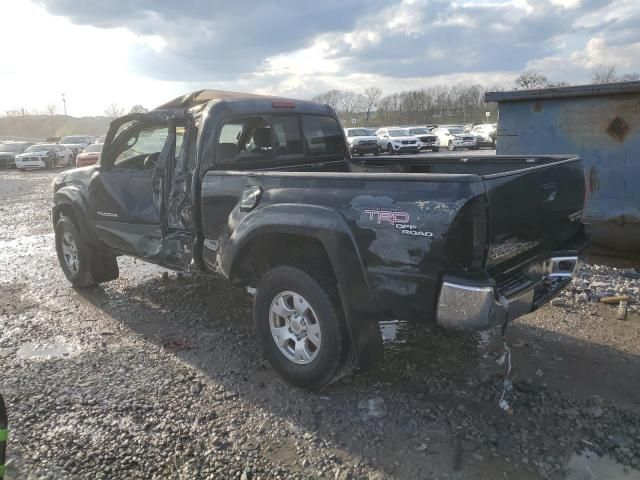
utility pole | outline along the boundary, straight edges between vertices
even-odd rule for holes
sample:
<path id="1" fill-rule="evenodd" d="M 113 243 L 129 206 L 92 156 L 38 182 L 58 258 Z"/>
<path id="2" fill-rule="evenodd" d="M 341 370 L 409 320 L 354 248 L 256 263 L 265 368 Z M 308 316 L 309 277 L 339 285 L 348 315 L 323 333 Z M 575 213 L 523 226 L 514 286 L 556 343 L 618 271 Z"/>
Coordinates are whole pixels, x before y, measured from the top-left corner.
<path id="1" fill-rule="evenodd" d="M 66 103 L 66 99 L 65 95 L 67 94 L 63 93 L 61 94 L 62 98 L 64 113 L 65 117 L 67 114 Z"/>

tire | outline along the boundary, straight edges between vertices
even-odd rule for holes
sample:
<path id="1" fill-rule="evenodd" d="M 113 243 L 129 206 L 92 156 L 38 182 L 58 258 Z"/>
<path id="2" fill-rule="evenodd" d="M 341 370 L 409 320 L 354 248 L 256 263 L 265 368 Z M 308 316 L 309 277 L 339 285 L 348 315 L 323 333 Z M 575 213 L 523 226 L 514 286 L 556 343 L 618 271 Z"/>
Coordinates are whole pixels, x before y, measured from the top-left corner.
<path id="1" fill-rule="evenodd" d="M 389 155 L 393 155 L 394 153 L 392 145 L 389 143 L 387 146 L 387 152 Z"/>
<path id="2" fill-rule="evenodd" d="M 432 152 L 436 153 L 439 152 L 439 147 L 433 147 L 432 150 Z"/>
<path id="3" fill-rule="evenodd" d="M 53 163 L 51 159 L 50 158 L 46 158 L 44 162 L 45 164 L 45 168 L 46 170 L 50 170 L 53 169 Z"/>
<path id="4" fill-rule="evenodd" d="M 55 237 L 56 249 L 59 262 L 66 277 L 74 287 L 83 288 L 95 285 L 118 278 L 119 272 L 116 257 L 110 254 L 97 251 L 87 244 L 80 234 L 75 223 L 70 218 L 63 215 L 59 218 L 55 228 Z"/>
<path id="5" fill-rule="evenodd" d="M 374 153 L 375 156 L 379 156 L 380 153 L 379 150 L 376 150 Z"/>
<path id="6" fill-rule="evenodd" d="M 448 151 L 455 151 L 456 148 L 455 147 L 452 140 L 450 140 L 448 144 Z"/>
<path id="7" fill-rule="evenodd" d="M 290 383 L 299 387 L 311 389 L 320 389 L 335 380 L 346 360 L 349 349 L 348 338 L 342 317 L 342 310 L 334 287 L 335 283 L 296 267 L 283 265 L 275 267 L 266 273 L 258 283 L 254 303 L 254 318 L 257 334 L 262 346 L 266 358 L 280 376 Z M 309 307 L 299 306 L 304 312 L 302 316 L 292 308 L 298 298 L 302 298 Z M 317 325 L 317 338 L 307 331 L 313 325 Z M 286 329 L 280 331 L 283 340 L 278 343 L 275 338 L 278 328 Z M 277 304 L 286 316 L 276 314 Z M 297 349 L 296 345 L 303 348 Z"/>

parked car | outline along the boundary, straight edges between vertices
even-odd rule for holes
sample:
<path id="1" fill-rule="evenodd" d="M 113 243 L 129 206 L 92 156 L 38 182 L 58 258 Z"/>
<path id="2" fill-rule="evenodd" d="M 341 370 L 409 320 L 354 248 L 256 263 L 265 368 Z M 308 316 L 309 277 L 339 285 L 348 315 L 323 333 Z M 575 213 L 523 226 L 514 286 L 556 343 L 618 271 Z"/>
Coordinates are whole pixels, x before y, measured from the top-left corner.
<path id="1" fill-rule="evenodd" d="M 465 133 L 463 127 L 450 127 L 439 127 L 432 130 L 432 133 L 436 135 L 439 139 L 441 146 L 446 146 L 449 151 L 453 151 L 459 148 L 467 148 L 472 150 L 476 150 L 479 148 L 477 144 L 475 136 L 469 133 Z"/>
<path id="2" fill-rule="evenodd" d="M 15 168 L 15 157 L 25 151 L 29 147 L 34 144 L 31 142 L 12 142 L 11 141 L 0 144 L 0 168 Z"/>
<path id="3" fill-rule="evenodd" d="M 20 154 L 15 157 L 15 165 L 20 171 L 28 168 L 42 168 L 51 169 L 60 166 L 67 166 L 71 164 L 71 160 L 72 154 L 64 146 L 56 144 L 39 144 L 31 146 L 24 151 L 24 153 Z"/>
<path id="4" fill-rule="evenodd" d="M 580 217 L 585 191 L 583 168 L 579 157 L 562 156 L 447 158 L 350 157 L 337 116 L 331 107 L 317 103 L 229 92 L 204 90 L 180 97 L 148 113 L 125 116 L 112 121 L 99 165 L 65 171 L 54 179 L 52 217 L 58 261 L 69 282 L 80 289 L 118 278 L 117 255 L 130 255 L 177 270 L 217 273 L 237 287 L 254 286 L 253 318 L 264 355 L 280 375 L 295 385 L 320 389 L 355 367 L 365 367 L 382 357 L 383 349 L 378 321 L 390 318 L 436 323 L 447 328 L 478 330 L 501 326 L 549 301 L 570 280 L 584 237 Z M 553 185 L 553 195 L 541 195 L 541 186 Z M 407 132 L 387 132 L 390 138 L 405 138 Z"/>
<path id="5" fill-rule="evenodd" d="M 368 153 L 379 154 L 378 140 L 375 135 L 371 135 L 369 130 L 364 128 L 346 128 L 345 133 L 350 151 L 353 154 L 363 155 Z"/>
<path id="6" fill-rule="evenodd" d="M 82 167 L 92 165 L 96 163 L 100 159 L 101 151 L 102 153 L 103 144 L 91 144 L 86 147 L 83 152 L 77 155 L 75 161 L 76 167 Z"/>
<path id="7" fill-rule="evenodd" d="M 497 124 L 481 124 L 473 127 L 471 132 L 476 138 L 478 146 L 490 146 L 495 148 L 496 142 L 497 128 Z"/>
<path id="8" fill-rule="evenodd" d="M 106 136 L 107 135 L 102 135 L 97 137 L 96 138 L 94 142 L 94 143 L 99 144 L 103 144 L 105 140 Z"/>
<path id="9" fill-rule="evenodd" d="M 72 154 L 74 162 L 75 161 L 75 157 L 85 149 L 89 144 L 93 143 L 92 137 L 86 136 L 80 136 L 76 135 L 74 136 L 68 136 L 62 137 L 58 143 L 68 149 Z"/>
<path id="10" fill-rule="evenodd" d="M 432 134 L 430 129 L 424 125 L 423 127 L 409 127 L 408 129 L 410 134 L 415 136 L 419 138 L 420 143 L 419 150 L 431 150 L 434 152 L 439 152 L 440 143 L 437 135 Z"/>
<path id="11" fill-rule="evenodd" d="M 413 153 L 419 153 L 420 141 L 415 135 L 410 135 L 408 128 L 392 127 L 383 127 L 378 130 L 376 134 L 378 139 L 378 144 L 381 151 L 386 151 L 390 154 Z"/>

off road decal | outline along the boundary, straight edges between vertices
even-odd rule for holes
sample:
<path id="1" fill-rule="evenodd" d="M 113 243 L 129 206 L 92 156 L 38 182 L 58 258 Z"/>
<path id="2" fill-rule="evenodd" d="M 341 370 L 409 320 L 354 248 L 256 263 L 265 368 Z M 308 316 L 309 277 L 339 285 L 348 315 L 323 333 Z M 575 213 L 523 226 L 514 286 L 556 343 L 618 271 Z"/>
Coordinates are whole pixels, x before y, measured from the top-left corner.
<path id="1" fill-rule="evenodd" d="M 390 224 L 400 231 L 403 235 L 420 236 L 430 238 L 434 236 L 432 232 L 419 230 L 416 224 L 410 224 L 411 220 L 409 212 L 378 209 L 365 209 L 364 211 L 365 215 L 368 215 L 369 220 L 379 225 L 386 223 Z"/>

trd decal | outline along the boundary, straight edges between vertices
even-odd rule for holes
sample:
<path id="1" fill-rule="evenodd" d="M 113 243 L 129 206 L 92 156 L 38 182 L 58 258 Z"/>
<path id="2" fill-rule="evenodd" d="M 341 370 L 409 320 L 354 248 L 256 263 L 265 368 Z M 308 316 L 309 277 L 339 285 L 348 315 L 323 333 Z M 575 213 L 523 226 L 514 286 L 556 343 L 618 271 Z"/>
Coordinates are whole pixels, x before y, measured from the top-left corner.
<path id="1" fill-rule="evenodd" d="M 408 213 L 399 211 L 379 210 L 370 210 L 368 209 L 363 212 L 369 215 L 370 221 L 375 219 L 377 224 L 381 224 L 383 222 L 387 222 L 393 225 L 403 223 L 407 223 L 410 221 L 410 217 Z"/>
<path id="2" fill-rule="evenodd" d="M 410 217 L 409 213 L 401 211 L 367 209 L 363 212 L 369 216 L 369 220 L 374 221 L 379 225 L 385 222 L 393 225 L 396 229 L 400 230 L 403 235 L 420 236 L 430 238 L 434 237 L 432 232 L 418 230 L 417 225 L 415 225 L 410 223 Z"/>

